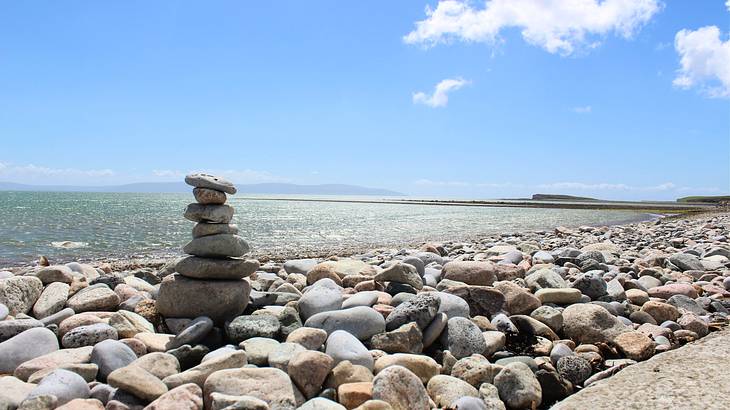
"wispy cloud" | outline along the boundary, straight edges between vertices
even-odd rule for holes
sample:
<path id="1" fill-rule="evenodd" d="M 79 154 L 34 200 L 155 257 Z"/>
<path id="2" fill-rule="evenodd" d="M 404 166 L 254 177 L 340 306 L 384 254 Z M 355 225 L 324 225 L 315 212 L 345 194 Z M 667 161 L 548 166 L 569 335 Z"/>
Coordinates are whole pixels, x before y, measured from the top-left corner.
<path id="1" fill-rule="evenodd" d="M 425 187 L 464 187 L 487 188 L 492 188 L 523 187 L 523 185 L 516 184 L 509 182 L 491 183 L 493 182 L 477 182 L 455 181 L 444 181 L 425 179 L 421 179 L 414 181 L 414 185 Z"/>
<path id="2" fill-rule="evenodd" d="M 584 114 L 591 113 L 592 111 L 592 107 L 589 105 L 585 105 L 587 106 L 579 106 L 575 107 L 572 109 L 575 113 Z"/>
<path id="3" fill-rule="evenodd" d="M 0 162 L 0 178 L 14 180 L 19 179 L 23 180 L 43 178 L 77 178 L 81 177 L 94 178 L 99 178 L 112 177 L 117 174 L 111 169 L 87 169 L 65 168 L 57 168 L 44 166 L 40 166 L 33 164 L 16 164 L 8 162 Z"/>
<path id="4" fill-rule="evenodd" d="M 461 181 L 437 181 L 426 179 L 419 179 L 414 182 L 415 185 L 422 186 L 443 187 L 448 186 L 461 187 L 470 186 L 470 183 Z"/>
<path id="5" fill-rule="evenodd" d="M 672 47 L 672 43 L 670 42 L 660 42 L 656 44 L 655 49 L 657 51 L 662 51 L 671 47 Z"/>
<path id="6" fill-rule="evenodd" d="M 591 183 L 569 182 L 555 182 L 557 183 L 541 184 L 536 186 L 537 188 L 544 189 L 571 190 L 585 190 L 604 191 L 608 190 L 629 191 L 661 191 L 676 190 L 677 186 L 673 183 L 669 182 L 651 186 L 636 186 L 620 183 Z"/>
<path id="7" fill-rule="evenodd" d="M 152 171 L 152 173 L 155 177 L 172 178 L 179 178 L 184 177 L 185 173 L 181 171 L 177 170 L 171 170 L 167 169 L 159 170 L 156 169 Z"/>
<path id="8" fill-rule="evenodd" d="M 461 78 L 452 78 L 450 79 L 444 79 L 435 86 L 434 92 L 430 95 L 423 92 L 417 92 L 413 94 L 412 99 L 415 104 L 423 104 L 432 107 L 443 107 L 447 105 L 449 100 L 448 93 L 455 91 L 470 83 L 469 81 Z"/>
<path id="9" fill-rule="evenodd" d="M 693 30 L 684 29 L 678 32 L 675 37 L 675 48 L 680 58 L 680 67 L 672 84 L 683 89 L 697 88 L 710 97 L 720 97 L 725 98 L 730 97 L 730 40 L 722 41 L 720 29 L 716 26 L 708 26 Z"/>
<path id="10" fill-rule="evenodd" d="M 663 8 L 659 0 L 541 0 L 485 0 L 483 8 L 474 7 L 470 1 L 444 0 L 438 2 L 436 8 L 426 7 L 426 19 L 415 23 L 416 27 L 402 39 L 409 44 L 421 44 L 427 47 L 456 40 L 466 42 L 480 42 L 494 45 L 503 42 L 499 35 L 504 29 L 515 28 L 520 30 L 524 40 L 549 52 L 568 56 L 581 48 L 593 48 L 600 44 L 594 37 L 600 38 L 612 33 L 625 38 L 630 38 L 657 13 Z"/>
<path id="11" fill-rule="evenodd" d="M 174 179 L 182 179 L 186 175 L 191 173 L 202 172 L 221 176 L 234 182 L 239 183 L 252 183 L 275 182 L 289 182 L 289 179 L 272 174 L 267 171 L 263 171 L 247 169 L 240 170 L 234 169 L 209 169 L 191 170 L 185 171 L 181 170 L 161 169 L 152 170 L 152 175 L 156 177 L 169 180 Z"/>
<path id="12" fill-rule="evenodd" d="M 674 183 L 669 182 L 653 185 L 633 185 L 622 183 L 607 183 L 599 182 L 595 183 L 573 182 L 559 182 L 536 184 L 521 184 L 509 182 L 473 182 L 453 180 L 448 181 L 444 181 L 425 179 L 420 179 L 413 182 L 414 185 L 422 187 L 445 188 L 463 188 L 512 189 L 519 189 L 528 190 L 532 192 L 543 191 L 549 191 L 553 193 L 559 193 L 581 191 L 606 192 L 680 192 L 678 193 L 691 192 L 718 193 L 723 191 L 716 187 L 694 187 L 680 186 Z"/>
<path id="13" fill-rule="evenodd" d="M 681 186 L 671 182 L 667 182 L 655 185 L 647 185 L 643 186 L 620 183 L 591 183 L 569 182 L 556 182 L 558 183 L 543 184 L 537 185 L 536 188 L 543 189 L 563 190 L 572 191 L 613 191 L 636 192 L 671 192 L 684 193 L 688 192 L 711 193 L 720 193 L 724 191 L 717 187 L 699 187 Z"/>

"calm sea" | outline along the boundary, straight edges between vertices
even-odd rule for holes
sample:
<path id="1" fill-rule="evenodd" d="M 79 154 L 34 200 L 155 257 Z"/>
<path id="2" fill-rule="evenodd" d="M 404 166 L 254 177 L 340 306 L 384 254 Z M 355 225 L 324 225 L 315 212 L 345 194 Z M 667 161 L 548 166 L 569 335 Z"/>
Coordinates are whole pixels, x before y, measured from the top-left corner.
<path id="1" fill-rule="evenodd" d="M 300 201 L 234 197 L 228 202 L 236 208 L 235 222 L 256 253 L 269 253 L 294 256 L 317 251 L 387 246 L 400 247 L 419 242 L 464 239 L 488 233 L 546 229 L 562 226 L 610 224 L 647 219 L 648 215 L 633 211 L 613 211 L 447 206 L 400 204 Z M 187 204 L 193 200 L 192 194 L 80 193 L 40 192 L 0 192 L 0 267 L 19 265 L 36 260 L 39 255 L 45 255 L 55 262 L 113 257 L 137 257 L 176 254 L 189 239 L 193 223 L 184 219 L 182 215 Z"/>

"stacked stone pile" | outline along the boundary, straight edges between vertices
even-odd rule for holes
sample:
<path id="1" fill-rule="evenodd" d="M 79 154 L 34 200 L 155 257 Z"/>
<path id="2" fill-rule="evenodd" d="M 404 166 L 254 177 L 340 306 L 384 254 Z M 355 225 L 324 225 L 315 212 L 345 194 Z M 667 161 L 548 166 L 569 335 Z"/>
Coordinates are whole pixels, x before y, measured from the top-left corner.
<path id="1" fill-rule="evenodd" d="M 175 266 L 176 273 L 165 278 L 161 283 L 157 300 L 157 311 L 166 318 L 193 318 L 205 315 L 218 324 L 242 314 L 248 303 L 251 288 L 249 282 L 243 279 L 254 273 L 259 267 L 258 261 L 241 259 L 249 250 L 248 244 L 239 236 L 237 226 L 231 223 L 234 212 L 234 208 L 227 204 L 227 194 L 236 194 L 236 189 L 233 184 L 219 177 L 205 174 L 192 174 L 185 177 L 185 182 L 194 187 L 193 193 L 197 202 L 189 204 L 184 215 L 186 219 L 196 222 L 192 232 L 193 239 L 182 250 L 189 255 L 178 261 Z"/>

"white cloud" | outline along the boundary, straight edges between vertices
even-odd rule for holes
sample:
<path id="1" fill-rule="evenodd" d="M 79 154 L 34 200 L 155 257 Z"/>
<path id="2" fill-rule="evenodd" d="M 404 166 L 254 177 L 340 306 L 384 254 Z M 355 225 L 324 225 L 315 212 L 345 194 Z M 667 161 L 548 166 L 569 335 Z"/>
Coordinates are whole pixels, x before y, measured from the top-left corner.
<path id="1" fill-rule="evenodd" d="M 675 37 L 675 48 L 680 57 L 680 68 L 672 84 L 685 90 L 696 86 L 710 97 L 730 97 L 730 40 L 722 41 L 720 31 L 717 26 L 708 26 L 693 30 L 684 29 L 678 32 Z"/>
<path id="2" fill-rule="evenodd" d="M 680 192 L 697 190 L 714 192 L 720 190 L 716 188 L 704 188 L 682 187 L 670 182 L 655 185 L 643 186 L 635 186 L 622 183 L 593 183 L 571 182 L 558 182 L 529 185 L 517 184 L 509 182 L 488 183 L 460 181 L 442 181 L 426 179 L 420 179 L 414 182 L 415 185 L 426 187 L 459 187 L 482 188 L 522 188 L 534 190 L 577 191 L 628 191 L 645 192 L 680 191 Z"/>
<path id="3" fill-rule="evenodd" d="M 403 37 L 406 43 L 430 46 L 455 40 L 493 44 L 501 42 L 500 33 L 503 29 L 520 28 L 523 39 L 533 45 L 541 47 L 551 53 L 569 55 L 582 47 L 593 48 L 600 43 L 591 37 L 613 34 L 629 39 L 663 7 L 659 0 L 485 0 L 483 9 L 474 7 L 469 2 L 456 0 L 439 1 L 435 9 L 426 6 L 427 19 L 416 22 L 416 29 Z"/>
<path id="4" fill-rule="evenodd" d="M 224 177 L 236 183 L 252 183 L 275 182 L 287 182 L 291 180 L 284 178 L 272 174 L 266 171 L 260 171 L 248 169 L 239 170 L 233 169 L 211 169 L 191 170 L 187 171 L 177 170 L 163 169 L 161 170 L 153 170 L 152 175 L 159 178 L 170 180 L 178 179 L 182 180 L 185 175 L 193 173 L 207 173 Z"/>
<path id="5" fill-rule="evenodd" d="M 59 179 L 66 178 L 103 178 L 116 176 L 115 172 L 110 169 L 87 169 L 87 170 L 71 168 L 55 168 L 43 166 L 39 166 L 34 164 L 19 165 L 6 162 L 0 162 L 0 178 L 17 179 L 28 180 L 26 179 L 55 178 Z"/>
<path id="6" fill-rule="evenodd" d="M 671 47 L 673 43 L 669 42 L 660 42 L 655 46 L 655 50 L 658 51 L 662 51 Z"/>
<path id="7" fill-rule="evenodd" d="M 185 173 L 181 171 L 177 170 L 173 170 L 165 169 L 163 170 L 154 170 L 153 169 L 152 174 L 157 177 L 172 178 L 180 178 L 184 177 Z"/>
<path id="8" fill-rule="evenodd" d="M 730 0 L 727 0 L 725 4 L 725 5 L 729 12 L 730 10 Z"/>
<path id="9" fill-rule="evenodd" d="M 536 186 L 537 188 L 542 189 L 574 190 L 623 191 L 666 191 L 678 189 L 678 187 L 673 183 L 669 182 L 651 186 L 633 186 L 621 183 L 590 183 L 568 182 L 555 182 L 557 183 L 541 184 Z"/>
<path id="10" fill-rule="evenodd" d="M 448 103 L 448 93 L 455 91 L 470 83 L 470 82 L 461 78 L 454 78 L 452 79 L 444 79 L 435 86 L 434 92 L 430 96 L 423 92 L 417 92 L 413 94 L 412 99 L 414 104 L 423 104 L 432 107 L 445 107 Z"/>
<path id="11" fill-rule="evenodd" d="M 585 106 L 578 106 L 573 108 L 573 111 L 580 114 L 584 114 L 591 113 L 592 111 L 592 107 L 589 105 Z"/>
<path id="12" fill-rule="evenodd" d="M 479 182 L 475 183 L 464 181 L 442 181 L 426 179 L 420 179 L 413 182 L 415 185 L 425 187 L 461 187 L 484 188 L 503 188 L 512 187 L 510 188 L 522 187 L 522 185 L 514 184 L 510 182 L 492 183 L 483 183 Z"/>
<path id="13" fill-rule="evenodd" d="M 462 187 L 469 186 L 471 183 L 460 181 L 437 181 L 426 179 L 420 179 L 414 182 L 415 185 L 424 186 L 440 187 L 449 186 L 457 186 Z"/>

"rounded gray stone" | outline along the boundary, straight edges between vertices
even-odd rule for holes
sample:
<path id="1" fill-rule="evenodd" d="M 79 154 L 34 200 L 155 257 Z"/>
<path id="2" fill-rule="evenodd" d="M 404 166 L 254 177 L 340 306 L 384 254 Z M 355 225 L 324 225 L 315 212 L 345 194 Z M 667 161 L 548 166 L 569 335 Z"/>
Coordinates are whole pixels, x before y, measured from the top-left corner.
<path id="1" fill-rule="evenodd" d="M 368 368 L 372 371 L 374 363 L 372 356 L 366 347 L 354 336 L 348 332 L 341 330 L 336 330 L 329 335 L 325 344 L 325 353 L 334 359 L 334 364 L 347 360 L 356 365 L 361 365 Z"/>
<path id="2" fill-rule="evenodd" d="M 563 331 L 564 335 L 579 343 L 594 343 L 598 342 L 611 343 L 615 337 L 622 333 L 630 331 L 630 329 L 608 311 L 604 307 L 592 304 L 574 304 L 567 307 L 563 312 Z"/>
<path id="3" fill-rule="evenodd" d="M 455 409 L 464 410 L 492 410 L 486 406 L 488 405 L 480 398 L 466 396 L 458 399 L 451 403 L 450 407 Z"/>
<path id="4" fill-rule="evenodd" d="M 279 346 L 280 342 L 274 339 L 259 337 L 253 337 L 242 342 L 241 345 L 246 352 L 247 358 L 249 363 L 259 366 L 268 366 L 268 355 Z"/>
<path id="5" fill-rule="evenodd" d="M 137 357 L 133 350 L 123 343 L 115 340 L 104 340 L 94 346 L 91 355 L 90 362 L 99 366 L 98 380 L 105 382 L 108 375 L 113 371 L 131 364 Z"/>
<path id="6" fill-rule="evenodd" d="M 196 203 L 192 203 L 187 206 L 184 215 L 185 218 L 191 221 L 215 224 L 228 224 L 232 219 L 234 212 L 234 208 L 227 204 L 217 205 L 207 205 Z"/>
<path id="7" fill-rule="evenodd" d="M 166 349 L 172 349 L 177 348 L 185 344 L 194 345 L 204 339 L 213 328 L 214 324 L 210 318 L 203 316 L 196 318 L 192 321 L 167 344 Z"/>
<path id="8" fill-rule="evenodd" d="M 486 343 L 479 327 L 470 320 L 462 317 L 456 317 L 448 320 L 446 328 L 441 336 L 442 344 L 447 347 L 454 357 L 460 359 L 475 354 L 483 354 L 487 348 Z"/>
<path id="9" fill-rule="evenodd" d="M 301 318 L 305 321 L 315 315 L 324 312 L 339 310 L 343 305 L 341 288 L 334 283 L 331 279 L 326 278 L 318 281 L 301 296 L 299 300 L 298 307 Z"/>
<path id="10" fill-rule="evenodd" d="M 62 265 L 53 265 L 41 268 L 36 274 L 36 275 L 42 282 L 45 285 L 55 282 L 71 283 L 73 278 L 73 271 L 68 266 Z"/>
<path id="11" fill-rule="evenodd" d="M 254 260 L 232 259 L 227 258 L 223 259 L 208 258 L 193 256 L 188 256 L 179 260 L 176 265 L 175 270 L 182 275 L 190 278 L 203 279 L 241 279 L 249 276 L 255 272 L 259 267 L 258 261 Z"/>
<path id="12" fill-rule="evenodd" d="M 239 231 L 237 225 L 233 224 L 219 223 L 210 223 L 200 222 L 193 227 L 192 234 L 193 238 L 218 234 L 231 234 L 236 235 Z"/>
<path id="13" fill-rule="evenodd" d="M 287 342 L 278 344 L 269 354 L 268 357 L 268 363 L 270 367 L 277 368 L 285 372 L 288 372 L 288 365 L 291 359 L 298 354 L 306 351 L 307 349 L 297 343 L 285 343 Z"/>
<path id="14" fill-rule="evenodd" d="M 526 364 L 519 362 L 514 362 L 506 365 L 496 376 L 493 383 L 498 390 L 500 397 L 509 408 L 537 408 L 541 404 L 542 398 L 542 390 L 540 385 L 532 370 Z"/>
<path id="15" fill-rule="evenodd" d="M 448 321 L 448 316 L 443 313 L 437 313 L 437 314 L 432 321 L 426 328 L 423 332 L 423 347 L 426 348 L 432 345 L 439 338 L 446 326 Z"/>
<path id="16" fill-rule="evenodd" d="M 318 260 L 314 259 L 293 259 L 285 262 L 283 265 L 284 270 L 288 273 L 296 273 L 307 274 L 314 266 L 318 264 Z"/>
<path id="17" fill-rule="evenodd" d="M 554 332 L 558 333 L 561 329 L 563 324 L 563 317 L 561 311 L 553 307 L 544 305 L 540 307 L 531 312 L 530 317 L 539 321 L 551 328 Z"/>
<path id="18" fill-rule="evenodd" d="M 115 328 L 105 323 L 97 323 L 89 325 L 81 326 L 72 329 L 63 336 L 62 341 L 63 348 L 74 348 L 86 346 L 92 346 L 106 339 L 117 340 L 118 338 L 118 334 Z"/>
<path id="19" fill-rule="evenodd" d="M 419 276 L 423 276 L 425 273 L 425 265 L 424 261 L 420 258 L 416 256 L 408 256 L 408 257 L 403 258 L 402 263 L 408 264 L 416 268 L 417 272 L 418 272 Z"/>
<path id="20" fill-rule="evenodd" d="M 43 327 L 35 327 L 27 330 L 15 336 L 4 342 L 0 343 L 0 373 L 12 374 L 19 365 L 27 361 L 35 358 L 59 350 L 59 345 L 56 335 L 50 330 Z"/>
<path id="21" fill-rule="evenodd" d="M 359 292 L 346 299 L 342 304 L 342 308 L 345 309 L 358 306 L 363 306 L 372 307 L 378 300 L 378 296 L 376 292 L 364 291 L 366 292 Z"/>
<path id="22" fill-rule="evenodd" d="M 160 285 L 159 292 L 156 302 L 157 309 L 162 316 L 172 318 L 193 318 L 201 316 L 208 316 L 216 323 L 221 323 L 243 313 L 249 301 L 250 285 L 246 280 L 202 280 L 188 278 L 178 274 L 166 276 Z"/>
<path id="23" fill-rule="evenodd" d="M 14 276 L 6 279 L 0 279 L 0 303 L 4 304 L 8 309 L 10 315 L 16 315 L 19 313 L 28 313 L 43 291 L 43 284 L 39 278 L 32 276 Z"/>
<path id="24" fill-rule="evenodd" d="M 329 334 L 337 330 L 343 330 L 350 333 L 360 340 L 367 340 L 376 334 L 385 332 L 386 328 L 385 320 L 380 313 L 369 307 L 362 306 L 358 306 L 349 309 L 319 313 L 311 317 L 305 322 L 305 326 L 323 329 Z"/>
<path id="25" fill-rule="evenodd" d="M 17 319 L 0 321 L 0 342 L 3 342 L 31 328 L 43 327 L 44 326 L 42 322 L 32 318 L 27 319 Z"/>
<path id="26" fill-rule="evenodd" d="M 60 311 L 54 314 L 41 319 L 41 322 L 46 326 L 52 324 L 58 325 L 64 320 L 74 315 L 76 313 L 70 308 L 65 308 Z"/>
<path id="27" fill-rule="evenodd" d="M 33 313 L 36 318 L 41 319 L 54 314 L 60 311 L 65 307 L 68 297 L 70 287 L 68 284 L 61 282 L 52 282 L 43 291 L 33 307 Z"/>
<path id="28" fill-rule="evenodd" d="M 395 409 L 424 410 L 430 409 L 428 394 L 420 378 L 415 374 L 404 367 L 397 365 L 393 365 L 382 370 L 374 377 L 372 395 L 373 399 L 387 402 Z"/>
<path id="29" fill-rule="evenodd" d="M 66 305 L 71 308 L 77 313 L 92 311 L 109 311 L 116 310 L 120 302 L 119 296 L 105 284 L 100 283 L 88 287 L 81 290 L 69 298 Z"/>
<path id="30" fill-rule="evenodd" d="M 203 204 L 222 204 L 226 202 L 227 198 L 225 192 L 213 189 L 207 188 L 198 187 L 193 189 L 193 194 L 195 198 L 196 202 Z"/>
<path id="31" fill-rule="evenodd" d="M 580 290 L 582 294 L 587 296 L 594 300 L 595 300 L 607 294 L 607 283 L 604 281 L 600 271 L 590 271 L 580 275 L 571 286 L 572 287 Z"/>
<path id="32" fill-rule="evenodd" d="M 373 278 L 376 282 L 394 282 L 409 285 L 416 289 L 421 289 L 423 286 L 423 282 L 417 270 L 413 265 L 398 262 L 389 266 L 379 273 Z"/>
<path id="33" fill-rule="evenodd" d="M 468 303 L 463 298 L 449 293 L 441 292 L 436 292 L 440 299 L 440 304 L 438 309 L 438 313 L 445 313 L 449 318 L 460 317 L 470 318 L 470 308 Z"/>
<path id="34" fill-rule="evenodd" d="M 250 248 L 244 239 L 237 235 L 223 234 L 217 234 L 195 238 L 183 247 L 183 251 L 187 254 L 203 257 L 213 258 L 234 257 L 239 257 L 249 252 Z"/>
<path id="35" fill-rule="evenodd" d="M 276 339 L 279 334 L 281 326 L 279 321 L 275 316 L 266 314 L 255 315 L 241 316 L 237 317 L 228 325 L 227 332 L 230 339 L 237 343 L 253 337 L 260 337 Z"/>
<path id="36" fill-rule="evenodd" d="M 557 365 L 558 362 L 561 358 L 574 355 L 573 351 L 566 344 L 562 343 L 555 343 L 550 353 L 550 358 L 553 365 Z"/>
<path id="37" fill-rule="evenodd" d="M 441 299 L 437 293 L 419 293 L 415 299 L 401 303 L 387 316 L 386 325 L 387 330 L 393 330 L 409 322 L 416 322 L 421 330 L 425 329 L 431 322 L 438 312 Z"/>
<path id="38" fill-rule="evenodd" d="M 580 385 L 591 376 L 592 372 L 591 364 L 585 359 L 581 357 L 573 355 L 568 355 L 559 359 L 556 366 L 558 373 L 563 377 L 575 385 Z"/>
<path id="39" fill-rule="evenodd" d="M 27 400 L 42 396 L 51 395 L 56 397 L 58 401 L 57 405 L 63 405 L 74 399 L 87 399 L 90 395 L 90 390 L 86 382 L 83 377 L 71 371 L 63 369 L 57 369 L 44 377 L 40 382 L 37 387 L 32 390 L 26 399 Z"/>
<path id="40" fill-rule="evenodd" d="M 536 271 L 525 277 L 525 282 L 533 293 L 544 288 L 565 288 L 568 286 L 564 279 L 558 273 L 551 269 L 544 268 Z"/>
<path id="41" fill-rule="evenodd" d="M 221 177 L 203 173 L 193 173 L 195 174 L 190 174 L 185 177 L 185 183 L 196 188 L 207 188 L 227 193 L 232 195 L 237 192 L 233 183 Z"/>

